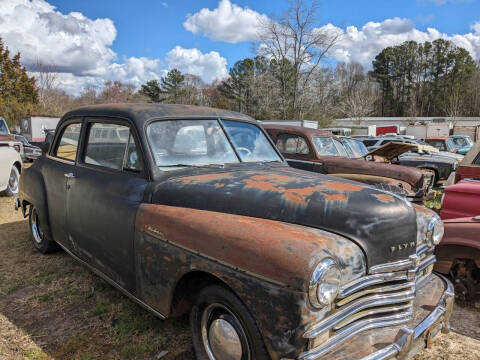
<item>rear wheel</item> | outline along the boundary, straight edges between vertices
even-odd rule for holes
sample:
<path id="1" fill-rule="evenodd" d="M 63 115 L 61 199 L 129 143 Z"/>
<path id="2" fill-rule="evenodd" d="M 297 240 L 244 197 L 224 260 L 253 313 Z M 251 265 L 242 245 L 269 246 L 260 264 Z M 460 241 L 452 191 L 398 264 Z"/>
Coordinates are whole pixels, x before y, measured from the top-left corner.
<path id="1" fill-rule="evenodd" d="M 29 224 L 32 241 L 35 247 L 40 253 L 45 254 L 57 251 L 60 249 L 57 243 L 53 241 L 48 239 L 42 229 L 42 226 L 39 219 L 37 209 L 31 204 L 29 214 Z"/>
<path id="2" fill-rule="evenodd" d="M 16 166 L 12 164 L 12 168 L 10 173 L 9 180 L 7 185 L 7 189 L 5 191 L 5 195 L 8 196 L 14 196 L 18 194 L 19 188 L 20 172 Z"/>
<path id="3" fill-rule="evenodd" d="M 241 301 L 230 291 L 218 285 L 211 285 L 201 291 L 191 311 L 190 318 L 194 347 L 197 359 L 202 360 L 240 360 L 269 359 L 260 333 L 252 317 Z"/>

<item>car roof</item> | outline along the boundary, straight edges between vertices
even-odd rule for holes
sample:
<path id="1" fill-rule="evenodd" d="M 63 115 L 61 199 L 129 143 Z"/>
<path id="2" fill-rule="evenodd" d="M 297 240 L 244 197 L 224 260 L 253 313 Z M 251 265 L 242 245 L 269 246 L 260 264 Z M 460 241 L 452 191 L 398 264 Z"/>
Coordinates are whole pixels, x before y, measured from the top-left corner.
<path id="1" fill-rule="evenodd" d="M 272 130 L 287 131 L 291 133 L 300 134 L 306 135 L 310 137 L 313 136 L 326 136 L 338 138 L 330 132 L 318 129 L 315 129 L 304 127 L 289 125 L 266 124 L 263 124 L 263 127 L 267 130 Z"/>
<path id="2" fill-rule="evenodd" d="M 89 116 L 94 117 L 111 117 L 128 118 L 134 121 L 138 127 L 143 127 L 144 123 L 153 119 L 213 119 L 219 118 L 228 119 L 233 119 L 248 122 L 259 123 L 255 119 L 240 113 L 226 110 L 190 105 L 168 104 L 158 104 L 140 103 L 136 104 L 128 103 L 116 103 L 112 104 L 103 104 L 87 106 L 83 107 L 67 112 L 59 123 L 59 125 L 69 118 Z"/>
<path id="3" fill-rule="evenodd" d="M 439 136 L 435 137 L 428 137 L 424 140 L 446 140 L 450 137 L 442 137 Z"/>

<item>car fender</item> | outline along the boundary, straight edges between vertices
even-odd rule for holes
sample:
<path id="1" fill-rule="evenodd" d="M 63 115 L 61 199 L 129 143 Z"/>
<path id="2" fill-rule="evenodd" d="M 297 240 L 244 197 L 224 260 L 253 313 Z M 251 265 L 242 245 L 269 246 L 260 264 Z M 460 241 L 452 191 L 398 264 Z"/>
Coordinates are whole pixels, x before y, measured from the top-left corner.
<path id="1" fill-rule="evenodd" d="M 42 224 L 42 231 L 50 238 L 52 239 L 49 221 L 45 182 L 41 173 L 33 166 L 24 170 L 20 179 L 19 190 L 19 197 L 22 210 L 24 217 L 28 216 L 28 205 L 33 204 L 37 209 L 39 220 Z"/>

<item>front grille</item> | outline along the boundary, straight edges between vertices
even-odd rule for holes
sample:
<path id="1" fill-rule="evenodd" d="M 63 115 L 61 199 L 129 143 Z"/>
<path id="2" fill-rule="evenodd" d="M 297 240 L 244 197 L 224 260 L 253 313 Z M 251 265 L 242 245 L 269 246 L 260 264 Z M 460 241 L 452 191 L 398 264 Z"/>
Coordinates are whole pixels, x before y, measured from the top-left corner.
<path id="1" fill-rule="evenodd" d="M 374 267 L 370 270 L 370 274 L 347 284 L 342 287 L 330 315 L 313 325 L 305 332 L 304 337 L 310 339 L 309 351 L 302 354 L 299 358 L 307 360 L 314 359 L 325 354 L 356 334 L 371 329 L 399 325 L 413 320 L 413 302 L 416 290 L 420 288 L 431 273 L 435 259 L 433 248 L 426 245 L 421 245 L 410 259 Z M 320 339 L 328 340 L 317 341 Z"/>

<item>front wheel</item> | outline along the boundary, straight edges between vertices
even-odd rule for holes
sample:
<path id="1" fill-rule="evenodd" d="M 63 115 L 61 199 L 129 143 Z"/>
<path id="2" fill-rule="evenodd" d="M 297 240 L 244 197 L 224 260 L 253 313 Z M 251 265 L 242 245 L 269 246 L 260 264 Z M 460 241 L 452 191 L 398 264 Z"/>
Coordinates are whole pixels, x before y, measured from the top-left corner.
<path id="1" fill-rule="evenodd" d="M 10 173 L 9 180 L 7 185 L 7 189 L 5 191 L 5 195 L 11 197 L 17 195 L 19 191 L 20 172 L 16 166 L 12 164 L 12 168 Z"/>
<path id="2" fill-rule="evenodd" d="M 53 241 L 48 239 L 44 233 L 39 219 L 37 209 L 31 204 L 29 214 L 29 225 L 32 241 L 35 247 L 40 253 L 45 254 L 57 251 L 60 249 L 57 243 Z"/>
<path id="3" fill-rule="evenodd" d="M 220 286 L 212 285 L 203 289 L 198 296 L 191 311 L 190 320 L 192 331 L 193 343 L 197 359 L 202 360 L 252 360 L 256 359 L 263 360 L 269 358 L 264 346 L 261 335 L 253 319 L 245 306 L 234 294 Z"/>

